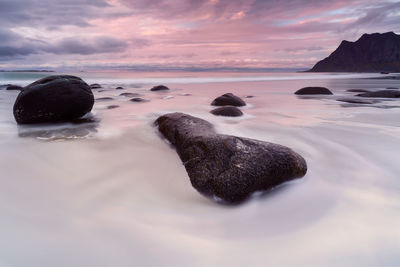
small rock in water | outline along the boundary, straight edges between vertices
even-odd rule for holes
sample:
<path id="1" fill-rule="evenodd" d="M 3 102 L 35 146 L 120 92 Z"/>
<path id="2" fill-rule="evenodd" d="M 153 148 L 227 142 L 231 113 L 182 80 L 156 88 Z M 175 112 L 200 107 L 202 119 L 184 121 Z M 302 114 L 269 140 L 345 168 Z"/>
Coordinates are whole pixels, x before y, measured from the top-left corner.
<path id="1" fill-rule="evenodd" d="M 11 85 L 7 86 L 6 90 L 19 90 L 19 91 L 23 90 L 23 87 L 16 85 Z"/>
<path id="2" fill-rule="evenodd" d="M 102 98 L 97 98 L 94 100 L 99 101 L 109 101 L 114 99 L 111 97 L 100 97 Z"/>
<path id="3" fill-rule="evenodd" d="M 193 187 L 203 194 L 214 198 L 218 198 L 230 203 L 235 203 L 243 201 L 255 192 L 268 190 L 287 181 L 304 176 L 308 170 L 304 158 L 289 148 L 280 145 L 257 140 L 227 135 L 217 134 L 210 122 L 182 113 L 171 113 L 159 117 L 155 122 L 159 130 L 170 143 L 175 146 L 189 176 Z"/>
<path id="4" fill-rule="evenodd" d="M 378 102 L 380 101 L 372 101 L 363 99 L 351 98 L 340 98 L 338 99 L 337 100 L 337 101 L 349 103 L 354 104 L 373 104 Z"/>
<path id="5" fill-rule="evenodd" d="M 333 93 L 328 89 L 324 87 L 305 87 L 300 89 L 295 92 L 296 95 L 333 95 Z"/>
<path id="6" fill-rule="evenodd" d="M 350 89 L 345 91 L 350 92 L 360 92 L 358 93 L 371 92 L 369 90 L 363 89 Z"/>
<path id="7" fill-rule="evenodd" d="M 117 105 L 111 105 L 106 107 L 108 108 L 106 109 L 114 109 L 120 107 Z"/>
<path id="8" fill-rule="evenodd" d="M 125 88 L 118 86 L 120 87 L 116 87 L 116 90 L 121 90 Z"/>
<path id="9" fill-rule="evenodd" d="M 159 86 L 155 86 L 150 89 L 152 91 L 165 91 L 170 89 L 166 86 L 162 85 L 157 85 Z"/>
<path id="10" fill-rule="evenodd" d="M 211 113 L 218 116 L 223 116 L 236 117 L 241 116 L 243 115 L 242 111 L 238 108 L 234 106 L 224 106 L 215 109 L 210 112 Z"/>
<path id="11" fill-rule="evenodd" d="M 98 89 L 103 87 L 99 84 L 95 83 L 96 84 L 91 84 L 90 87 L 92 89 Z"/>
<path id="12" fill-rule="evenodd" d="M 397 87 L 388 87 L 385 89 L 395 90 L 396 89 L 400 89 Z"/>
<path id="13" fill-rule="evenodd" d="M 135 98 L 130 99 L 130 101 L 135 102 L 146 102 L 150 101 L 139 97 L 137 97 Z"/>
<path id="14" fill-rule="evenodd" d="M 364 97 L 369 97 L 386 98 L 399 98 L 400 96 L 400 91 L 396 90 L 378 90 L 380 91 L 368 92 L 360 94 L 357 94 L 357 96 Z"/>
<path id="15" fill-rule="evenodd" d="M 131 97 L 137 97 L 141 95 L 137 93 L 133 93 L 125 92 L 126 93 L 122 93 L 118 96 Z"/>
<path id="16" fill-rule="evenodd" d="M 251 95 L 247 95 L 247 96 L 244 97 L 246 98 L 253 98 L 255 96 Z"/>
<path id="17" fill-rule="evenodd" d="M 81 117 L 92 110 L 94 102 L 94 97 L 90 88 L 81 78 L 68 75 L 56 75 L 43 78 L 25 87 L 19 94 L 14 104 L 13 111 L 15 119 L 19 124 L 51 122 L 68 121 Z"/>
<path id="18" fill-rule="evenodd" d="M 242 99 L 235 95 L 231 93 L 227 93 L 223 95 L 214 99 L 211 105 L 216 106 L 245 106 L 246 104 Z"/>

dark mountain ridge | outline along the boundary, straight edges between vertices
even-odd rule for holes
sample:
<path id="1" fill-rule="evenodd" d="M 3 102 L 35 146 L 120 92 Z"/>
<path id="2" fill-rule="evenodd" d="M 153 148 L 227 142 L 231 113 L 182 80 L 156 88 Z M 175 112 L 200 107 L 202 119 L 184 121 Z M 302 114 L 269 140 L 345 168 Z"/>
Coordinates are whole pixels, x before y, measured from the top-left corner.
<path id="1" fill-rule="evenodd" d="M 314 67 L 308 71 L 313 72 L 395 72 L 400 72 L 400 35 L 398 35 L 393 32 L 389 32 L 385 33 L 363 34 L 356 42 L 351 42 L 344 40 L 334 52 L 326 58 L 316 63 Z"/>

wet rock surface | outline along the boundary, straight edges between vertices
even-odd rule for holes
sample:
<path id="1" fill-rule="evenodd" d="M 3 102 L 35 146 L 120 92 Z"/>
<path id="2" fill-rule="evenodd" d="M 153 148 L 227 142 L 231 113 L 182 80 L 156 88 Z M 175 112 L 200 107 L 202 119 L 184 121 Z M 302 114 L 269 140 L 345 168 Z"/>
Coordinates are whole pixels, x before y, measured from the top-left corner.
<path id="1" fill-rule="evenodd" d="M 19 94 L 14 104 L 13 111 L 15 119 L 19 124 L 70 121 L 80 117 L 91 111 L 94 103 L 94 97 L 90 88 L 81 78 L 68 75 L 56 75 L 43 78 L 25 87 Z"/>
<path id="2" fill-rule="evenodd" d="M 150 89 L 152 91 L 165 91 L 170 89 L 166 86 L 164 85 L 157 85 L 159 86 L 155 86 Z"/>
<path id="3" fill-rule="evenodd" d="M 175 146 L 189 176 L 193 187 L 204 195 L 216 198 L 229 203 L 237 203 L 243 201 L 256 191 L 264 191 L 290 180 L 304 176 L 307 170 L 306 162 L 301 156 L 289 148 L 275 144 L 257 140 L 226 135 L 217 134 L 210 122 L 182 113 L 171 113 L 159 117 L 155 122 L 159 130 L 170 143 Z"/>
<path id="4" fill-rule="evenodd" d="M 368 92 L 360 94 L 357 94 L 357 96 L 364 97 L 368 97 L 385 98 L 400 98 L 400 91 L 398 90 L 378 90 L 380 91 Z"/>
<path id="5" fill-rule="evenodd" d="M 223 95 L 218 97 L 212 101 L 211 105 L 216 106 L 245 106 L 246 104 L 242 99 L 235 95 L 231 93 L 227 93 Z"/>
<path id="6" fill-rule="evenodd" d="M 328 89 L 324 87 L 305 87 L 300 89 L 295 92 L 296 95 L 333 95 L 333 93 Z"/>
<path id="7" fill-rule="evenodd" d="M 209 112 L 211 113 L 218 116 L 239 117 L 238 116 L 243 116 L 243 112 L 238 108 L 233 106 L 224 106 L 215 109 Z"/>

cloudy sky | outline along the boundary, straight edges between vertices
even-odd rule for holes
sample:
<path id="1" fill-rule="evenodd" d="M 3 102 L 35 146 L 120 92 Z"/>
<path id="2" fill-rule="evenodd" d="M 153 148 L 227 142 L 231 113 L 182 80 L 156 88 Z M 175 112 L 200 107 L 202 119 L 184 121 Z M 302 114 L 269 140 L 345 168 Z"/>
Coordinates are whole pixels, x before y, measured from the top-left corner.
<path id="1" fill-rule="evenodd" d="M 311 67 L 316 61 L 329 55 L 343 39 L 354 41 L 364 33 L 393 31 L 400 34 L 400 1 L 384 0 L 189 0 L 0 0 L 0 68 L 50 67 L 101 68 L 124 66 L 214 67 L 268 68 L 273 67 L 294 68 Z"/>

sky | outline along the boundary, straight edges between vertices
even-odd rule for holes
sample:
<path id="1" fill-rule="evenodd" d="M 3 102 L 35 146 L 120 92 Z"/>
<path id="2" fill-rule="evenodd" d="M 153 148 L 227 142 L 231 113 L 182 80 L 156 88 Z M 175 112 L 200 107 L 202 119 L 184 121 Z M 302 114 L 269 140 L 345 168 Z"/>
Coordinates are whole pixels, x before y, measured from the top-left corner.
<path id="1" fill-rule="evenodd" d="M 75 68 L 79 70 L 117 68 L 260 68 L 311 68 L 317 61 L 326 57 L 344 40 L 355 41 L 364 33 L 384 32 L 393 31 L 400 34 L 400 1 L 385 0 L 233 0 L 0 0 L 0 69 L 41 68 Z"/>

